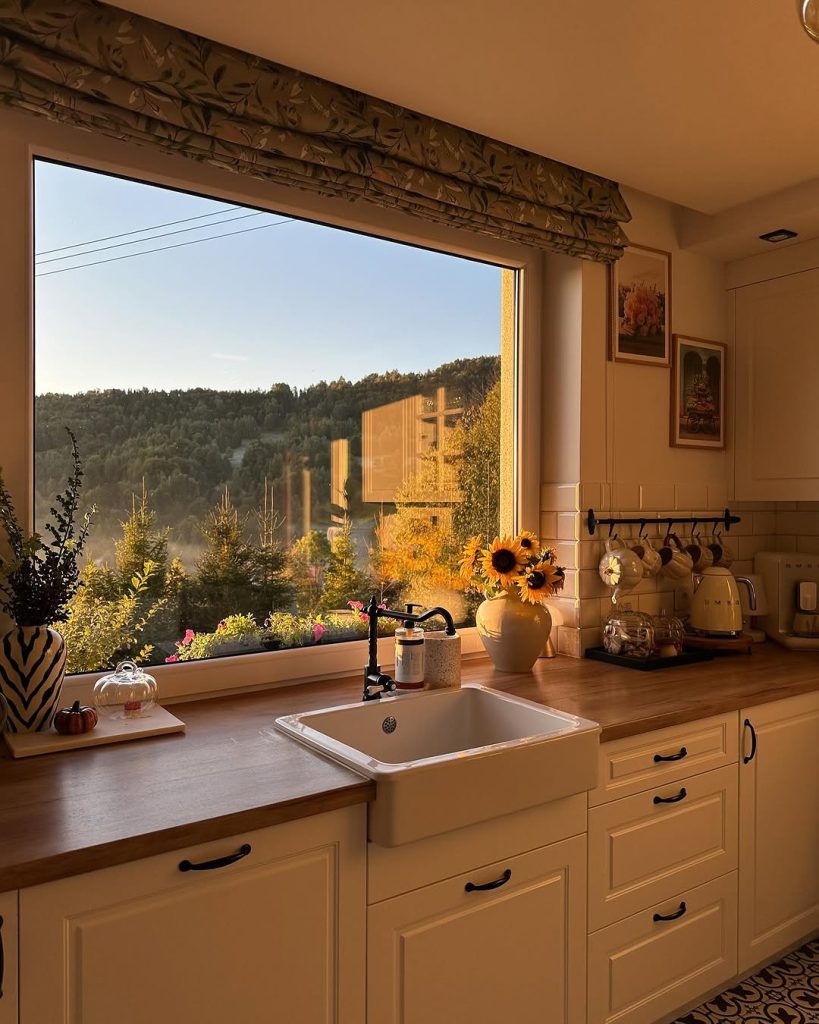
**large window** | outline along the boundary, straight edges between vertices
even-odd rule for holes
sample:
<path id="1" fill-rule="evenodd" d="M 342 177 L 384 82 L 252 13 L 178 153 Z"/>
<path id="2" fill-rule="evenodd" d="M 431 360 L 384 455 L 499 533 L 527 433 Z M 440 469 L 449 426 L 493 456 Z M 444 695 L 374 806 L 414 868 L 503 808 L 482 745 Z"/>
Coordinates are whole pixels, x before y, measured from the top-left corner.
<path id="1" fill-rule="evenodd" d="M 85 468 L 84 501 L 97 507 L 81 586 L 65 626 L 70 672 L 98 671 L 126 655 L 154 665 L 352 640 L 367 633 L 358 605 L 374 592 L 386 603 L 444 604 L 462 624 L 472 622 L 475 604 L 457 576 L 462 545 L 474 534 L 494 535 L 500 525 L 502 418 L 509 415 L 501 390 L 501 293 L 512 273 L 497 266 L 68 165 L 36 160 L 35 173 L 35 521 L 41 526 L 69 468 L 67 426 L 77 437 Z"/>

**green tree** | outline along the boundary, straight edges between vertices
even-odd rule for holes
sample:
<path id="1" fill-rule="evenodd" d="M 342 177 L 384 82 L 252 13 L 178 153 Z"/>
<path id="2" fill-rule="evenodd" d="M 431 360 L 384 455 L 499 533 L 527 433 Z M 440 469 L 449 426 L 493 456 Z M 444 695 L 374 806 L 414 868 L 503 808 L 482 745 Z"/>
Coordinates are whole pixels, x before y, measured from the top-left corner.
<path id="1" fill-rule="evenodd" d="M 291 578 L 293 583 L 297 608 L 302 615 L 312 615 L 320 608 L 324 589 L 326 574 L 332 560 L 332 551 L 327 537 L 319 531 L 312 531 L 298 539 L 291 545 L 288 558 Z"/>
<path id="2" fill-rule="evenodd" d="M 346 609 L 348 601 L 355 600 L 366 601 L 373 584 L 371 578 L 359 569 L 356 550 L 351 533 L 351 524 L 348 519 L 330 540 L 330 558 L 324 575 L 322 596 L 320 604 L 323 610 Z"/>
<path id="3" fill-rule="evenodd" d="M 462 546 L 470 537 L 480 534 L 491 539 L 499 532 L 500 488 L 500 468 L 501 406 L 500 383 L 496 381 L 481 404 L 469 408 L 454 431 L 448 445 L 448 455 L 455 469 L 460 500 L 453 510 L 452 525 L 457 542 Z"/>
<path id="4" fill-rule="evenodd" d="M 164 592 L 168 565 L 168 528 L 156 530 L 156 513 L 150 505 L 148 492 L 143 481 L 141 496 L 132 495 L 132 510 L 126 520 L 120 523 L 121 535 L 114 543 L 116 572 L 122 593 L 127 592 L 135 575 L 143 572 L 145 564 L 149 563 L 156 567 L 147 584 L 147 593 L 151 596 L 159 596 Z"/>

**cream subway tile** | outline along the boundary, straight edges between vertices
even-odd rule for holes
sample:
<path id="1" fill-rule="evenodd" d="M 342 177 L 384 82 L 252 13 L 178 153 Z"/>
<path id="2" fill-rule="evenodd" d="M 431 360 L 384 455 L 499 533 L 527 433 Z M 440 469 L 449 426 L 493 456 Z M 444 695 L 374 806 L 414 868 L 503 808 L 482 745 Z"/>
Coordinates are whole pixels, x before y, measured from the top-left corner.
<path id="1" fill-rule="evenodd" d="M 732 563 L 731 567 L 731 572 L 735 575 L 746 575 L 754 572 L 754 562 L 752 558 L 751 560 L 737 560 Z"/>
<path id="2" fill-rule="evenodd" d="M 638 602 L 638 607 L 639 611 L 652 615 L 659 615 L 662 605 L 662 598 L 658 593 L 646 594 L 640 596 Z"/>
<path id="3" fill-rule="evenodd" d="M 763 512 L 752 512 L 753 533 L 757 535 L 768 535 L 776 533 L 776 521 L 777 515 L 775 511 L 767 511 Z M 817 524 L 819 527 L 819 517 L 817 517 Z"/>
<path id="4" fill-rule="evenodd" d="M 778 535 L 770 539 L 773 541 L 772 550 L 783 552 L 792 552 L 796 551 L 797 538 L 792 535 Z"/>
<path id="5" fill-rule="evenodd" d="M 557 537 L 561 540 L 579 540 L 582 536 L 582 521 L 583 517 L 580 513 L 568 512 L 561 512 L 557 514 Z"/>
<path id="6" fill-rule="evenodd" d="M 582 541 L 578 541 L 574 546 L 576 550 L 576 567 L 580 569 L 597 569 L 600 560 L 605 551 L 605 546 L 600 541 L 594 540 L 586 540 Z"/>
<path id="7" fill-rule="evenodd" d="M 601 579 L 597 570 L 582 570 L 577 574 L 579 582 L 579 591 L 578 596 L 582 600 L 610 595 L 611 589 Z"/>
<path id="8" fill-rule="evenodd" d="M 770 542 L 768 536 L 750 536 L 746 537 L 739 537 L 735 546 L 736 556 L 738 560 L 752 560 L 754 556 L 758 551 L 765 550 L 770 548 Z"/>
<path id="9" fill-rule="evenodd" d="M 794 510 L 780 511 L 775 513 L 775 532 L 779 534 L 798 534 L 800 531 L 799 527 L 800 513 Z"/>
<path id="10" fill-rule="evenodd" d="M 686 616 L 690 613 L 691 599 L 691 593 L 689 590 L 680 588 L 674 592 L 674 603 L 675 613 L 682 616 Z"/>
<path id="11" fill-rule="evenodd" d="M 753 534 L 754 530 L 753 521 L 753 517 L 756 513 L 752 511 L 741 511 L 732 509 L 731 512 L 739 516 L 741 521 L 730 526 L 730 530 L 726 532 L 719 525 L 716 529 L 725 532 L 728 537 L 748 536 Z"/>
<path id="12" fill-rule="evenodd" d="M 610 596 L 599 598 L 599 614 L 601 624 L 605 624 L 612 615 L 614 613 L 615 607 L 612 603 Z"/>
<path id="13" fill-rule="evenodd" d="M 819 512 L 819 502 L 815 501 L 801 501 L 797 503 L 797 509 L 800 511 L 808 511 Z"/>
<path id="14" fill-rule="evenodd" d="M 798 506 L 798 502 L 792 502 L 778 501 L 774 504 L 777 511 L 797 510 Z"/>
<path id="15" fill-rule="evenodd" d="M 799 536 L 797 539 L 797 551 L 801 553 L 812 554 L 819 554 L 819 537 L 813 536 Z"/>
<path id="16" fill-rule="evenodd" d="M 804 535 L 816 536 L 819 535 L 819 514 L 813 511 L 801 511 L 797 513 L 800 517 L 799 524 L 799 528 L 798 532 Z"/>
<path id="17" fill-rule="evenodd" d="M 580 644 L 581 638 L 579 629 L 568 627 L 560 627 L 558 630 L 558 653 L 571 657 L 580 658 L 582 653 Z"/>
<path id="18" fill-rule="evenodd" d="M 600 604 L 599 600 L 591 600 L 578 602 L 579 606 L 578 612 L 579 618 L 579 625 L 582 627 L 599 626 L 601 624 L 600 609 Z"/>
<path id="19" fill-rule="evenodd" d="M 710 508 L 721 512 L 729 503 L 729 496 L 727 483 L 722 483 L 709 483 L 707 486 L 707 500 L 705 504 Z"/>
<path id="20" fill-rule="evenodd" d="M 640 489 L 640 507 L 643 512 L 652 512 L 665 507 L 673 507 L 675 503 L 674 483 L 656 483 L 641 484 Z"/>
<path id="21" fill-rule="evenodd" d="M 567 569 L 575 569 L 579 568 L 578 561 L 579 554 L 577 549 L 580 545 L 576 542 L 568 541 L 559 541 L 553 545 L 557 558 L 558 564 Z"/>
<path id="22" fill-rule="evenodd" d="M 557 513 L 550 511 L 543 511 L 540 515 L 540 537 L 543 542 L 549 538 L 553 539 L 557 538 Z"/>
<path id="23" fill-rule="evenodd" d="M 591 508 L 597 511 L 601 508 L 602 488 L 601 483 L 596 482 L 580 483 L 580 499 L 579 506 L 581 510 L 587 510 Z"/>
<path id="24" fill-rule="evenodd" d="M 612 506 L 621 508 L 640 507 L 640 486 L 636 483 L 623 483 L 621 482 L 612 484 Z"/>
<path id="25" fill-rule="evenodd" d="M 566 598 L 570 597 L 574 598 L 579 596 L 578 591 L 578 574 L 577 570 L 566 570 L 564 577 L 564 584 L 562 589 L 559 593 L 560 597 Z"/>
<path id="26" fill-rule="evenodd" d="M 578 493 L 579 485 L 575 483 L 543 483 L 541 489 L 541 509 L 553 511 L 576 511 L 578 507 Z"/>
<path id="27" fill-rule="evenodd" d="M 573 599 L 555 599 L 550 604 L 550 611 L 553 606 L 560 625 L 568 627 L 577 627 L 580 625 L 579 618 L 579 606 L 581 602 Z"/>
<path id="28" fill-rule="evenodd" d="M 583 628 L 579 631 L 580 635 L 580 642 L 581 652 L 585 652 L 587 648 L 600 646 L 602 641 L 602 630 L 600 626 Z"/>

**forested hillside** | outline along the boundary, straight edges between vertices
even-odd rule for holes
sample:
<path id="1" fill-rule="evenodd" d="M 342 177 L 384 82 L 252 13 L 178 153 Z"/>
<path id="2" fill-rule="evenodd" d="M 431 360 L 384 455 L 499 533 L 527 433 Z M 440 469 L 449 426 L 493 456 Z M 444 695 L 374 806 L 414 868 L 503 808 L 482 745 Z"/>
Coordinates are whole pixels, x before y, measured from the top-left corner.
<path id="1" fill-rule="evenodd" d="M 286 469 L 299 475 L 304 466 L 312 471 L 312 518 L 317 527 L 329 521 L 330 440 L 349 437 L 353 458 L 360 457 L 361 415 L 362 411 L 444 385 L 461 395 L 467 406 L 479 404 L 499 375 L 499 358 L 486 356 L 448 363 L 425 373 L 372 374 L 359 381 L 322 382 L 300 391 L 282 382 L 258 391 L 164 390 L 159 376 L 156 390 L 105 390 L 73 395 L 47 394 L 36 397 L 36 502 L 38 521 L 46 515 L 54 493 L 63 485 L 67 464 L 66 425 L 76 433 L 86 470 L 84 500 L 98 507 L 91 549 L 97 557 L 111 554 L 112 540 L 132 506 L 132 495 L 146 485 L 159 527 L 170 527 L 169 544 L 188 563 L 201 542 L 201 522 L 227 485 L 234 505 L 242 514 L 260 508 L 266 479 L 273 488 L 274 503 L 280 509 Z M 351 513 L 358 514 L 360 475 L 352 474 Z M 300 489 L 294 486 L 290 515 L 298 524 L 301 520 Z"/>

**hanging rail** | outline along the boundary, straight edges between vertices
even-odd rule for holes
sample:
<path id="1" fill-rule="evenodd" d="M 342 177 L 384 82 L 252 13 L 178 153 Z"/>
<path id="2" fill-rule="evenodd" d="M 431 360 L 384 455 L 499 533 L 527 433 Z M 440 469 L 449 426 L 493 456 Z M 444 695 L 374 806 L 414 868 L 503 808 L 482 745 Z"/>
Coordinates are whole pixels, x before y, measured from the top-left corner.
<path id="1" fill-rule="evenodd" d="M 610 517 L 598 517 L 590 507 L 587 514 L 587 527 L 590 535 L 594 535 L 598 526 L 609 526 L 611 531 L 615 525 L 640 525 L 644 527 L 651 524 L 662 524 L 668 526 L 669 532 L 674 525 L 691 524 L 695 525 L 706 524 L 721 525 L 728 533 L 731 525 L 741 522 L 741 517 L 731 514 L 729 509 L 725 508 L 723 514 L 719 516 L 677 517 L 653 517 L 649 516 L 632 518 Z"/>

